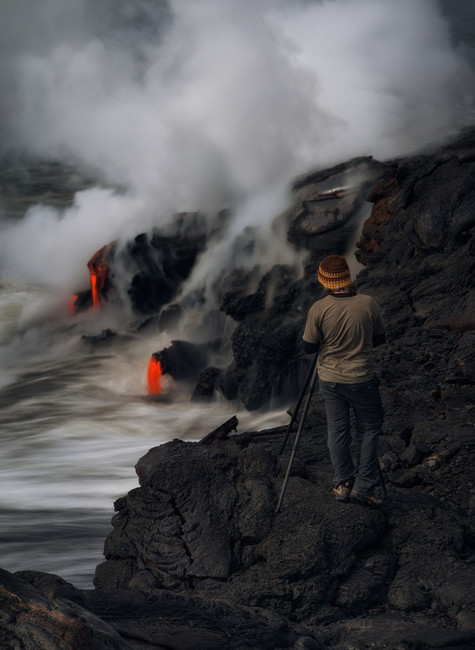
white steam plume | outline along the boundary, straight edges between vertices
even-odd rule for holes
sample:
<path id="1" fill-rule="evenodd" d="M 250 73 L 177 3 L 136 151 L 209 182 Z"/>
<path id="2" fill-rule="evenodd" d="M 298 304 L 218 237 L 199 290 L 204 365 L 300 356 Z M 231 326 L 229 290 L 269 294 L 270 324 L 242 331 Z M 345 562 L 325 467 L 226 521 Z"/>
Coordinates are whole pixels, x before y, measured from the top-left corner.
<path id="1" fill-rule="evenodd" d="M 286 189 L 292 177 L 312 167 L 324 167 L 356 155 L 374 155 L 379 160 L 409 152 L 456 133 L 473 104 L 474 76 L 461 52 L 452 45 L 449 29 L 435 0 L 331 0 L 314 1 L 240 0 L 137 0 L 103 1 L 47 0 L 37 4 L 21 0 L 3 0 L 0 15 L 2 100 L 3 148 L 5 152 L 23 151 L 42 158 L 72 160 L 97 169 L 111 186 L 121 186 L 122 193 L 94 190 L 83 191 L 72 208 L 60 215 L 43 207 L 32 209 L 20 226 L 4 226 L 0 243 L 1 273 L 51 281 L 51 257 L 74 278 L 83 275 L 86 261 L 101 246 L 118 237 L 130 237 L 169 218 L 174 211 L 234 209 L 237 217 L 231 232 L 238 233 L 248 224 L 266 226 L 286 202 Z M 204 258 L 200 278 L 205 275 L 211 256 Z M 58 280 L 72 282 L 61 273 Z"/>

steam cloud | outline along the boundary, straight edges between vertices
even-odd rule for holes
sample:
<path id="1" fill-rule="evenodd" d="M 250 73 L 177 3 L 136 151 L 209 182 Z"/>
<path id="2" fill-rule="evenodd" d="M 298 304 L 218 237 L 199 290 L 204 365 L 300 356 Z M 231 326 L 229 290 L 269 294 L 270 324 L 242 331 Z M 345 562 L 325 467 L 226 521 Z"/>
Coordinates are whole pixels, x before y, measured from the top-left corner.
<path id="1" fill-rule="evenodd" d="M 315 167 L 325 167 L 357 155 L 373 155 L 380 160 L 406 153 L 454 134 L 472 118 L 474 75 L 461 50 L 456 48 L 436 0 L 177 0 L 82 0 L 44 0 L 40 3 L 4 0 L 0 9 L 2 154 L 22 152 L 45 159 L 64 160 L 95 170 L 106 185 L 78 193 L 74 206 L 61 214 L 43 206 L 33 207 L 20 223 L 3 222 L 0 248 L 3 274 L 69 285 L 85 274 L 85 263 L 99 247 L 120 236 L 127 238 L 168 219 L 173 212 L 199 209 L 210 213 L 231 206 L 236 214 L 231 236 L 237 236 L 249 224 L 265 226 L 286 205 L 288 184 L 293 176 Z"/>

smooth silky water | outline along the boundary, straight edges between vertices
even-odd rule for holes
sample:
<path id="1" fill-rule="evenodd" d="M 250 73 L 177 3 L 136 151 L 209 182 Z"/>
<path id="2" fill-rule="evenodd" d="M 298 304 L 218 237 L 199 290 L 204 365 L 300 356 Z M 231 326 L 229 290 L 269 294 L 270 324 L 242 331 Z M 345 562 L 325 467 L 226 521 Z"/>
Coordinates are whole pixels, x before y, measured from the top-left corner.
<path id="1" fill-rule="evenodd" d="M 57 574 L 81 588 L 91 588 L 95 568 L 103 559 L 103 544 L 110 530 L 114 501 L 139 485 L 133 466 L 151 448 L 173 439 L 199 440 L 235 414 L 238 418 L 238 433 L 286 424 L 289 419 L 284 409 L 252 414 L 222 400 L 203 406 L 190 401 L 191 387 L 178 385 L 166 376 L 162 376 L 162 393 L 152 398 L 147 394 L 147 371 L 150 355 L 166 343 L 153 336 L 119 335 L 111 340 L 92 345 L 83 340 L 81 332 L 86 324 L 64 315 L 61 322 L 46 319 L 32 327 L 22 329 L 19 302 L 28 300 L 35 291 L 14 291 L 11 285 L 0 296 L 0 307 L 3 326 L 0 386 L 1 476 L 0 507 L 0 566 L 10 571 L 33 569 Z M 101 315 L 92 313 L 87 318 L 87 328 L 101 327 Z"/>

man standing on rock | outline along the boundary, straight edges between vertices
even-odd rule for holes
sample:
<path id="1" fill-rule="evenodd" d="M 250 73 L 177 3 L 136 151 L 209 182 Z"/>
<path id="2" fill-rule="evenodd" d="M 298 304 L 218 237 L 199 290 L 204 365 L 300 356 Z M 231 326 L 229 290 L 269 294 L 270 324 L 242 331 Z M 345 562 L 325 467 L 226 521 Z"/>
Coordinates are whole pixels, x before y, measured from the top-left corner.
<path id="1" fill-rule="evenodd" d="M 380 382 L 374 374 L 373 359 L 373 347 L 385 342 L 385 331 L 378 306 L 372 297 L 356 293 L 346 259 L 338 255 L 330 255 L 321 262 L 318 271 L 318 279 L 325 289 L 324 297 L 313 304 L 308 313 L 303 339 L 303 347 L 307 353 L 318 353 L 317 363 L 320 389 L 324 399 L 328 433 L 328 446 L 335 475 L 333 491 L 338 501 L 352 501 L 368 505 L 381 505 L 381 500 L 374 495 L 373 491 L 378 481 L 378 465 L 377 446 L 383 419 L 383 410 L 378 386 Z M 350 450 L 351 442 L 350 412 L 352 408 L 355 417 L 357 436 L 357 466 L 354 465 Z"/>

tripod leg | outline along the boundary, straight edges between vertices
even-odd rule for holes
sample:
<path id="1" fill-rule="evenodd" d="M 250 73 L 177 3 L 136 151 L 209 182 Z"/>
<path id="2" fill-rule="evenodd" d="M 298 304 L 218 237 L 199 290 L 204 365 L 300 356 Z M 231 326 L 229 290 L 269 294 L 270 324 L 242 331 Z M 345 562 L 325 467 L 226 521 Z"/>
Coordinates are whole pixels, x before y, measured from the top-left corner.
<path id="1" fill-rule="evenodd" d="M 286 473 L 275 512 L 278 513 L 282 504 L 283 499 L 290 474 L 291 469 L 305 421 L 317 378 L 317 364 L 315 363 L 310 382 L 308 391 L 306 395 L 304 409 L 302 416 L 294 442 Z"/>
<path id="2" fill-rule="evenodd" d="M 302 391 L 297 402 L 291 417 L 291 419 L 287 428 L 286 434 L 281 446 L 279 453 L 280 456 L 285 448 L 289 435 L 296 420 L 303 400 L 307 390 L 310 380 L 314 373 L 317 362 L 317 356 L 316 354 L 313 363 L 308 374 Z"/>

